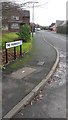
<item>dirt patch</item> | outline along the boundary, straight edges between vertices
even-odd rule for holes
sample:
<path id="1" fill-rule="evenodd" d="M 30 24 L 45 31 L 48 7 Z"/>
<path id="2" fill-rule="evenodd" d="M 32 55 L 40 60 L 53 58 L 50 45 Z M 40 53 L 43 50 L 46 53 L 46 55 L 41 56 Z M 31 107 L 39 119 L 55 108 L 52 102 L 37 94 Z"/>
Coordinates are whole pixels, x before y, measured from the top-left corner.
<path id="1" fill-rule="evenodd" d="M 9 48 L 8 53 L 8 63 L 11 63 L 14 59 L 14 51 L 12 49 L 12 52 Z M 5 64 L 6 64 L 6 52 L 4 48 L 2 51 L 2 63 Z M 19 58 L 20 57 L 20 53 L 18 52 L 16 52 L 16 58 Z"/>

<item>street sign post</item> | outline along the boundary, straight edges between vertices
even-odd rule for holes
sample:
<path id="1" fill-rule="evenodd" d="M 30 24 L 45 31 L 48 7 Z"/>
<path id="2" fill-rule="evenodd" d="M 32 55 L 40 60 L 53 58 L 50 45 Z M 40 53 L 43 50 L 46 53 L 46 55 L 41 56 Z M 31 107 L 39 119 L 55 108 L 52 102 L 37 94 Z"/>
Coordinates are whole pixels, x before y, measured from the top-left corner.
<path id="1" fill-rule="evenodd" d="M 11 42 L 6 43 L 6 49 L 13 47 L 14 47 L 22 45 L 22 40 L 17 41 Z"/>
<path id="2" fill-rule="evenodd" d="M 20 57 L 22 54 L 22 40 L 18 40 L 20 41 L 8 42 L 4 43 L 6 44 L 5 49 L 6 47 L 6 63 L 8 63 L 8 55 L 7 50 L 10 48 L 14 47 L 14 61 L 16 58 L 16 47 L 19 46 L 20 46 Z"/>

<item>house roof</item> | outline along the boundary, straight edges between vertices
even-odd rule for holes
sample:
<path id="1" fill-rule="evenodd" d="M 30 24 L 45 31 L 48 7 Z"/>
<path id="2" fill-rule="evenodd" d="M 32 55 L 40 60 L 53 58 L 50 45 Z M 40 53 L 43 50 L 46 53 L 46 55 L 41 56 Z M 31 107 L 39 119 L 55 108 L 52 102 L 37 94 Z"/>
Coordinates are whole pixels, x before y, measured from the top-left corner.
<path id="1" fill-rule="evenodd" d="M 66 21 L 65 21 L 59 26 L 66 26 Z"/>
<path id="2" fill-rule="evenodd" d="M 62 20 L 56 20 L 56 27 L 60 26 L 64 21 Z"/>

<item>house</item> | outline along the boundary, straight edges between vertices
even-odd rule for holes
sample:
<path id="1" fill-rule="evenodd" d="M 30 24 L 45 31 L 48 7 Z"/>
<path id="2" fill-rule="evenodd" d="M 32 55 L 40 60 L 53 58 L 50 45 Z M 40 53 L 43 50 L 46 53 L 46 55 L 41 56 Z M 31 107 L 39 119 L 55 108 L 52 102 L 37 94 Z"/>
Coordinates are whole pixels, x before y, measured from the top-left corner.
<path id="1" fill-rule="evenodd" d="M 59 26 L 61 26 L 61 24 L 65 21 L 63 20 L 56 20 L 56 32 Z"/>
<path id="2" fill-rule="evenodd" d="M 60 23 L 60 26 L 64 26 L 64 28 L 67 24 L 65 20 L 61 25 Z"/>
<path id="3" fill-rule="evenodd" d="M 55 23 L 53 23 L 49 26 L 49 30 L 54 31 L 56 31 L 56 27 Z"/>
<path id="4" fill-rule="evenodd" d="M 65 20 L 56 20 L 56 27 L 60 26 L 64 21 Z"/>
<path id="5" fill-rule="evenodd" d="M 10 2 L 8 6 L 8 3 L 4 2 L 2 5 L 3 10 L 2 13 L 2 27 L 3 31 L 15 32 L 16 30 L 16 32 L 20 30 L 21 26 L 26 23 L 29 24 L 30 24 L 30 12 L 27 10 L 23 10 L 16 5 L 17 6 L 12 5 L 12 3 L 10 6 Z M 6 6 L 6 7 L 3 6 L 7 5 Z M 3 9 L 6 8 L 5 10 Z"/>
<path id="6" fill-rule="evenodd" d="M 68 21 L 64 20 L 66 21 L 62 21 L 58 20 L 56 22 L 56 32 L 59 33 L 68 34 Z"/>

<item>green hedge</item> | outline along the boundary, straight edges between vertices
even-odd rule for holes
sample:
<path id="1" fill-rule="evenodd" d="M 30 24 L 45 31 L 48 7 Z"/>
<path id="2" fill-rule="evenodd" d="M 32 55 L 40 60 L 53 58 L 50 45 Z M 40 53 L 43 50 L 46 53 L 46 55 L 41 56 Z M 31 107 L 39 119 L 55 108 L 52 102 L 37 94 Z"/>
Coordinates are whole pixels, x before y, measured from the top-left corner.
<path id="1" fill-rule="evenodd" d="M 68 36 L 68 26 L 61 26 L 57 27 L 57 33 L 67 34 Z"/>

